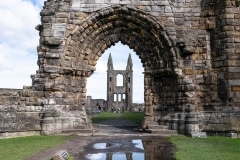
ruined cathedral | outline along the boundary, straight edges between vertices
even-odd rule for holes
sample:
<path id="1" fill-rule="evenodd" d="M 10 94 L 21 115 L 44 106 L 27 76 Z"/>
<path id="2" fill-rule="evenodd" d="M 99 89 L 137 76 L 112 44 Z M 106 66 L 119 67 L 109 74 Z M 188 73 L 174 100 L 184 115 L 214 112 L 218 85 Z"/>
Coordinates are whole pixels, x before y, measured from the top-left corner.
<path id="1" fill-rule="evenodd" d="M 123 111 L 130 108 L 133 104 L 132 100 L 133 94 L 133 65 L 131 55 L 129 54 L 127 62 L 127 65 L 125 70 L 116 70 L 115 71 L 113 62 L 111 53 L 110 52 L 107 64 L 107 76 L 106 80 L 107 84 L 106 92 L 107 94 L 107 98 L 106 100 L 102 99 L 92 99 L 92 97 L 91 96 L 87 96 L 87 100 L 86 107 L 94 112 L 97 106 L 101 106 L 101 110 L 107 111 L 105 110 L 112 110 L 116 111 L 118 110 Z"/>
<path id="2" fill-rule="evenodd" d="M 144 97 L 145 115 L 141 128 L 150 129 L 159 126 L 159 130 L 163 128 L 170 131 L 175 131 L 180 134 L 203 131 L 208 133 L 238 135 L 240 128 L 240 9 L 240 0 L 123 0 L 46 0 L 41 11 L 41 24 L 37 25 L 36 29 L 39 33 L 39 43 L 37 47 L 38 57 L 37 62 L 38 70 L 31 75 L 32 86 L 23 86 L 23 89 L 0 89 L 0 136 L 43 134 L 48 135 L 75 132 L 79 133 L 91 131 L 92 125 L 86 112 L 87 84 L 88 78 L 95 72 L 97 62 L 106 49 L 119 42 L 127 45 L 138 55 L 144 69 Z M 132 100 L 129 94 L 133 90 L 127 86 L 122 93 L 117 86 L 108 86 L 108 90 L 114 92 L 117 102 L 126 102 L 126 106 Z M 122 73 L 124 83 L 129 83 L 128 76 Z M 110 70 L 108 80 L 113 81 Z M 130 84 L 132 80 L 130 76 Z"/>
<path id="3" fill-rule="evenodd" d="M 133 71 L 132 69 L 133 65 L 131 57 L 131 56 L 129 53 L 126 70 L 114 70 L 114 67 L 112 57 L 110 53 L 107 65 L 107 98 L 108 108 L 117 108 L 123 110 L 124 110 L 131 106 L 132 104 L 133 84 Z M 120 83 L 118 82 L 119 80 L 120 82 Z"/>

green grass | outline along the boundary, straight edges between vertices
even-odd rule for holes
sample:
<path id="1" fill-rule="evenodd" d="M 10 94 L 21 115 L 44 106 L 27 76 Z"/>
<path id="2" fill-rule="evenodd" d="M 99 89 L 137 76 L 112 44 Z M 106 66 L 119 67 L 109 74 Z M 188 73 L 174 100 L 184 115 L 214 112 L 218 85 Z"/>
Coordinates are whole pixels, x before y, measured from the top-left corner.
<path id="1" fill-rule="evenodd" d="M 175 136 L 169 138 L 169 141 L 176 146 L 177 150 L 174 154 L 174 158 L 177 160 L 235 160 L 239 159 L 240 155 L 239 151 L 240 147 L 240 139 L 234 139 L 223 137 L 194 138 L 183 136 Z M 0 139 L 0 150 L 1 160 L 22 160 L 33 155 L 48 149 L 52 148 L 65 142 L 65 140 L 74 137 L 73 136 L 35 136 L 15 138 L 5 139 Z M 114 113 L 104 112 L 97 115 L 94 119 L 99 121 L 104 120 L 111 118 L 117 118 L 121 117 L 121 118 L 133 121 L 137 123 L 141 122 L 144 115 L 143 113 L 126 112 L 124 113 Z M 69 159 L 70 160 L 74 158 L 71 155 Z"/>
<path id="2" fill-rule="evenodd" d="M 240 139 L 234 139 L 223 137 L 218 137 L 198 138 L 193 138 L 182 136 L 179 136 L 175 137 L 171 137 L 170 140 L 177 148 L 177 150 L 174 154 L 174 157 L 178 160 L 233 160 L 240 159 L 240 151 L 239 153 L 240 145 Z"/>
<path id="3" fill-rule="evenodd" d="M 93 123 L 97 123 L 105 120 L 121 118 L 122 119 L 128 120 L 136 123 L 140 125 L 144 117 L 144 113 L 140 112 L 132 112 L 116 113 L 106 112 L 102 112 L 93 116 L 92 117 L 92 121 Z"/>
<path id="4" fill-rule="evenodd" d="M 31 136 L 27 137 L 12 138 L 6 139 L 0 139 L 0 159 L 3 160 L 21 160 L 31 156 L 40 152 L 54 147 L 63 143 L 64 143 L 64 141 L 73 136 Z"/>

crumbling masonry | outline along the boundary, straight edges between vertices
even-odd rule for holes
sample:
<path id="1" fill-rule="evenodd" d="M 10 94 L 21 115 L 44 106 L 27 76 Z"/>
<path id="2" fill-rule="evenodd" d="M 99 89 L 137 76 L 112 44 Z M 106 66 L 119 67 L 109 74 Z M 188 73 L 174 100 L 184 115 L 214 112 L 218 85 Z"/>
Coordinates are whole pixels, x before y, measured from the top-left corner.
<path id="1" fill-rule="evenodd" d="M 2 136 L 28 134 L 51 134 L 75 132 L 85 132 L 91 130 L 91 122 L 88 118 L 85 111 L 87 79 L 94 73 L 96 63 L 105 50 L 120 41 L 134 50 L 139 57 L 144 68 L 144 86 L 145 116 L 142 127 L 147 128 L 158 125 L 182 134 L 188 134 L 193 131 L 203 131 L 215 133 L 238 132 L 240 128 L 240 28 L 240 0 L 153 0 L 149 1 L 139 0 L 47 0 L 41 12 L 41 23 L 36 28 L 39 32 L 40 37 L 39 46 L 37 47 L 38 57 L 37 63 L 39 68 L 32 77 L 32 86 L 26 86 L 21 90 L 0 89 L 0 130 Z"/>

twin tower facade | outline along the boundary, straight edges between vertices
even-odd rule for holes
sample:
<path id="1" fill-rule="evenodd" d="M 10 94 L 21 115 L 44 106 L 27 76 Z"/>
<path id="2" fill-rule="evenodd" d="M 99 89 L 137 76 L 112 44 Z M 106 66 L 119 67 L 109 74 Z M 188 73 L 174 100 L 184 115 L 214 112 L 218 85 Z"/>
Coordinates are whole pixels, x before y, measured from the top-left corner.
<path id="1" fill-rule="evenodd" d="M 126 109 L 132 105 L 133 81 L 133 72 L 132 68 L 133 66 L 132 59 L 130 53 L 129 55 L 127 63 L 126 70 L 114 70 L 112 57 L 110 52 L 110 54 L 108 59 L 107 68 L 107 98 L 108 108 L 111 109 Z"/>

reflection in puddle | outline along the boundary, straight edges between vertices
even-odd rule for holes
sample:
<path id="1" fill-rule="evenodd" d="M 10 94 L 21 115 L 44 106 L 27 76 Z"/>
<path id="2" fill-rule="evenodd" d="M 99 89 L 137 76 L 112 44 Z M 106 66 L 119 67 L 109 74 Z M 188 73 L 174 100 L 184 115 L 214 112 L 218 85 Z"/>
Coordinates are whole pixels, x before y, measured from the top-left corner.
<path id="1" fill-rule="evenodd" d="M 93 145 L 93 148 L 96 149 L 101 149 L 114 148 L 115 147 L 116 148 L 120 146 L 122 144 L 118 142 L 114 142 L 112 143 L 97 143 Z"/>
<path id="2" fill-rule="evenodd" d="M 106 160 L 106 154 L 104 153 L 97 153 L 95 154 L 88 154 L 86 157 L 91 160 Z"/>
<path id="3" fill-rule="evenodd" d="M 98 153 L 96 154 L 88 154 L 86 157 L 90 160 L 129 160 L 127 159 L 132 160 L 144 160 L 144 153 Z"/>
<path id="4" fill-rule="evenodd" d="M 134 145 L 138 148 L 144 150 L 143 143 L 142 145 L 142 140 L 133 140 Z"/>
<path id="5" fill-rule="evenodd" d="M 79 159 L 84 160 L 158 160 L 162 159 L 167 160 L 172 160 L 172 155 L 173 151 L 166 138 L 158 138 L 128 139 L 130 138 L 124 139 L 109 139 L 101 140 L 97 143 L 90 144 L 87 148 L 88 152 Z"/>

